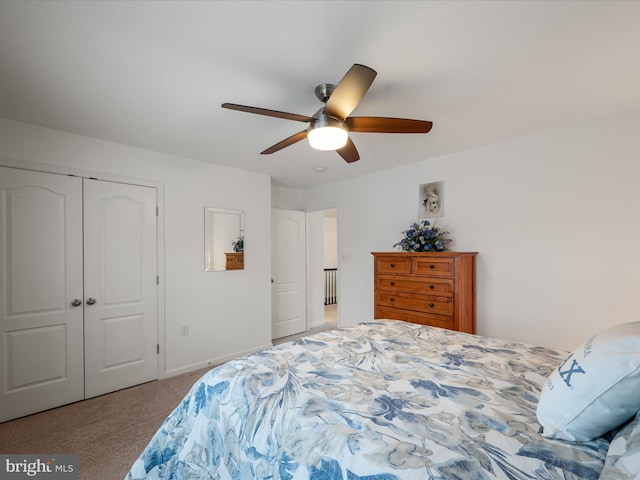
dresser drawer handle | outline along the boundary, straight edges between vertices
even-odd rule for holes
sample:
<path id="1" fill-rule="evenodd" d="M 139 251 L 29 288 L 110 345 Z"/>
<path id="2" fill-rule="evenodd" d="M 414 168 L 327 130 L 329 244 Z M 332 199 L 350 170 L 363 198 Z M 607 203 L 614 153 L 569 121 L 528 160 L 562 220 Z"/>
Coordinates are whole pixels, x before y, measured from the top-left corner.
<path id="1" fill-rule="evenodd" d="M 429 303 L 429 307 L 433 308 L 435 306 L 434 303 Z"/>
<path id="2" fill-rule="evenodd" d="M 429 287 L 430 289 L 434 289 L 436 287 L 432 284 L 430 284 Z"/>
<path id="3" fill-rule="evenodd" d="M 394 286 L 395 284 L 394 280 L 393 282 L 392 280 L 390 283 L 391 286 Z"/>
<path id="4" fill-rule="evenodd" d="M 391 263 L 390 266 L 392 268 L 396 267 L 395 266 L 395 263 Z"/>
<path id="5" fill-rule="evenodd" d="M 395 298 L 394 297 L 390 297 L 390 301 L 393 302 L 394 302 Z"/>
<path id="6" fill-rule="evenodd" d="M 430 264 L 429 267 L 430 269 L 434 269 L 435 267 L 435 265 L 434 264 Z"/>

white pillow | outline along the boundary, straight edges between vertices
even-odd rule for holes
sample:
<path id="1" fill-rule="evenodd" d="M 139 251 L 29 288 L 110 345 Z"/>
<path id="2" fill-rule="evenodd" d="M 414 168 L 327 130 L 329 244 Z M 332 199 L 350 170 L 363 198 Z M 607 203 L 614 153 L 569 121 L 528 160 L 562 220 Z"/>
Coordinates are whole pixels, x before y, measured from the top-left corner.
<path id="1" fill-rule="evenodd" d="M 537 410 L 538 421 L 543 426 L 543 437 L 561 439 L 576 442 L 588 441 L 600 436 L 625 422 L 640 410 L 640 321 L 615 326 L 590 338 L 573 352 L 551 374 L 543 387 Z"/>

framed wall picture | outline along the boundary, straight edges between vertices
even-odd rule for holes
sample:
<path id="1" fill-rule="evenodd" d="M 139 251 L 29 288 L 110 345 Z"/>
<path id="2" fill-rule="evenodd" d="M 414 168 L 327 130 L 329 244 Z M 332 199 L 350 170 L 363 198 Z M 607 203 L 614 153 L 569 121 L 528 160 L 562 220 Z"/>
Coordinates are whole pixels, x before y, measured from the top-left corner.
<path id="1" fill-rule="evenodd" d="M 427 183 L 419 185 L 419 218 L 426 218 L 439 217 L 444 215 L 444 181 L 438 181 L 436 182 Z"/>

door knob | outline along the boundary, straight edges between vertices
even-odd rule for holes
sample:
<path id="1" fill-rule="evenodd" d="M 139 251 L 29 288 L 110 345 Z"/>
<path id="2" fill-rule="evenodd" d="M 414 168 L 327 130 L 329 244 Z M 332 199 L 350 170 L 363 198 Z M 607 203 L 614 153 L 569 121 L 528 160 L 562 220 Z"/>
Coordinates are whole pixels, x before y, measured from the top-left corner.
<path id="1" fill-rule="evenodd" d="M 77 307 L 81 305 L 82 303 L 83 302 L 79 299 L 74 299 L 71 303 L 71 304 L 73 307 Z"/>
<path id="2" fill-rule="evenodd" d="M 94 305 L 96 303 L 96 299 L 94 298 L 88 298 L 86 301 L 87 305 Z"/>

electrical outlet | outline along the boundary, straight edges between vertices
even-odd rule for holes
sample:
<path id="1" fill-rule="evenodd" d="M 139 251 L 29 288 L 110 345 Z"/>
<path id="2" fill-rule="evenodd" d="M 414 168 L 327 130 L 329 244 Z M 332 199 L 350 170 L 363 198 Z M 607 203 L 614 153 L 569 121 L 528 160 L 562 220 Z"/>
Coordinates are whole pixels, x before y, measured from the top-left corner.
<path id="1" fill-rule="evenodd" d="M 184 324 L 180 326 L 180 334 L 181 336 L 185 336 L 189 335 L 189 326 L 188 324 Z"/>

